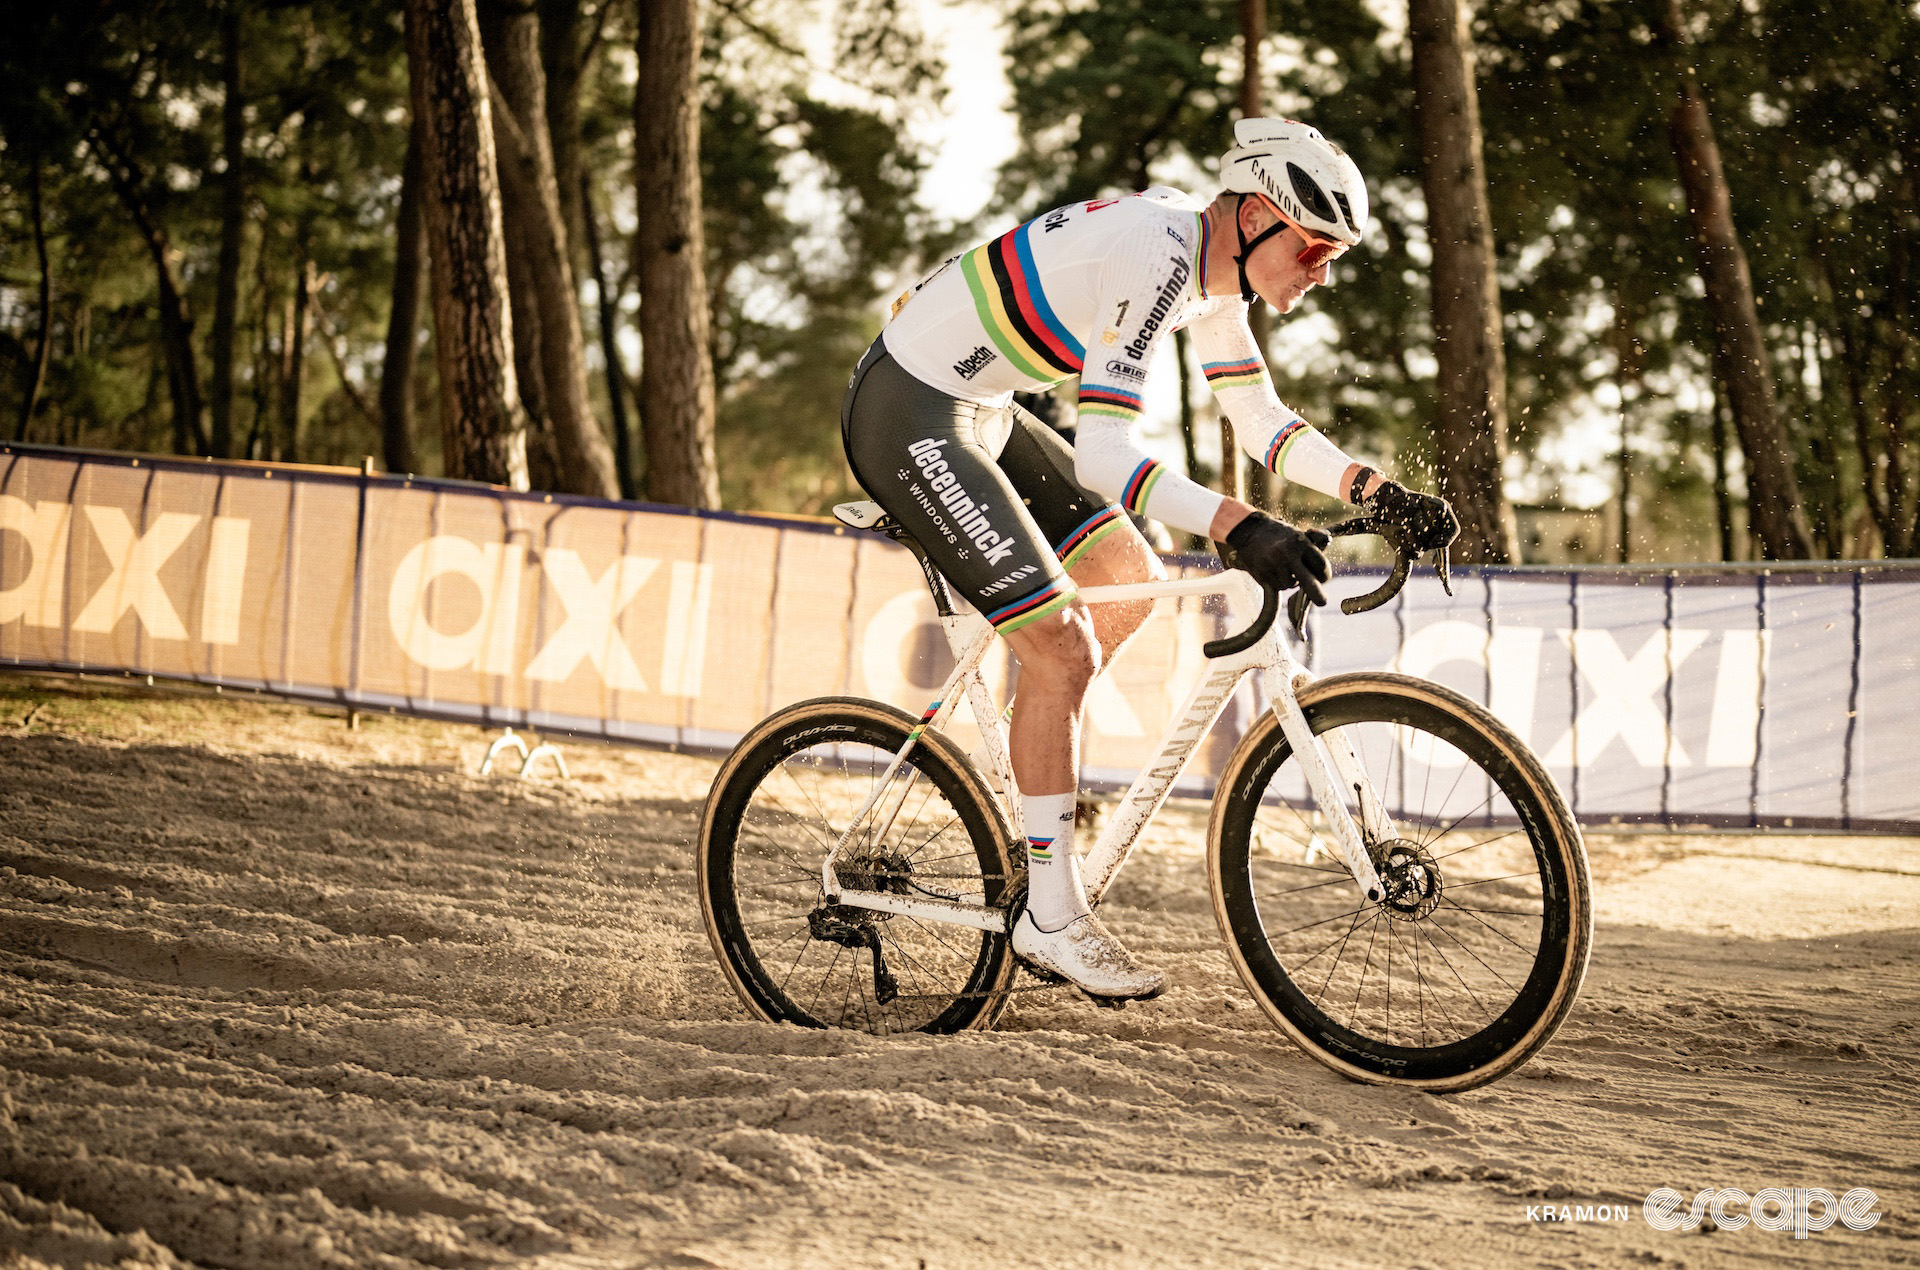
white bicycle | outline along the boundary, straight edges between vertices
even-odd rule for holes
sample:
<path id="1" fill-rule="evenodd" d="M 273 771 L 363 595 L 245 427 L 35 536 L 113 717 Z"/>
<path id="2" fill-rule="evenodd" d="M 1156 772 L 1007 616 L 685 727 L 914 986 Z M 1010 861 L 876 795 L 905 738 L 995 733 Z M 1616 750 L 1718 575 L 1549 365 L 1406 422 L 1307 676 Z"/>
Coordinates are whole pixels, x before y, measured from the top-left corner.
<path id="1" fill-rule="evenodd" d="M 1476 1087 L 1510 1072 L 1548 1042 L 1574 1004 L 1592 942 L 1590 883 L 1581 834 L 1554 780 L 1524 744 L 1483 708 L 1445 687 L 1398 673 L 1359 673 L 1317 678 L 1296 662 L 1276 623 L 1278 595 L 1231 568 L 1213 576 L 1079 589 L 1088 604 L 1224 593 L 1241 613 L 1260 602 L 1260 616 L 1243 632 L 1205 645 L 1208 666 L 1082 864 L 1089 900 L 1098 905 L 1194 752 L 1246 675 L 1259 673 L 1272 706 L 1247 729 L 1217 782 L 1206 848 L 1214 912 L 1240 977 L 1267 1014 L 1313 1058 L 1355 1080 L 1446 1091 Z M 946 585 L 917 543 L 871 502 L 835 508 L 844 523 L 889 534 L 919 558 L 958 665 L 919 719 L 882 702 L 845 697 L 811 699 L 776 712 L 745 737 L 721 767 L 706 801 L 696 851 L 703 916 L 720 964 L 748 1007 L 767 1021 L 885 1033 L 989 1028 L 1018 991 L 1008 934 L 1024 902 L 1024 837 L 1001 718 L 980 668 L 996 636 L 978 614 L 956 612 Z M 942 728 L 964 694 L 981 729 L 992 782 Z M 1380 605 L 1403 585 L 1414 557 L 1402 551 L 1390 579 L 1374 593 L 1342 602 L 1349 614 Z M 1333 527 L 1336 534 L 1381 531 L 1365 519 Z"/>

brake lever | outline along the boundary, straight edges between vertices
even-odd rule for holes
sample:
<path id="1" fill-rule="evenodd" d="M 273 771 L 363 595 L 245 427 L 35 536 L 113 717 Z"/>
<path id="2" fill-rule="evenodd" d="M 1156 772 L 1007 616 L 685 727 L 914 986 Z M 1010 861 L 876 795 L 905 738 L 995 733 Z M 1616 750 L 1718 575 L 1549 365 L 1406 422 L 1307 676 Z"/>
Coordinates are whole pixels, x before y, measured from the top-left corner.
<path id="1" fill-rule="evenodd" d="M 1454 594 L 1450 580 L 1450 545 L 1437 549 L 1435 565 L 1437 574 L 1446 594 L 1450 599 Z"/>

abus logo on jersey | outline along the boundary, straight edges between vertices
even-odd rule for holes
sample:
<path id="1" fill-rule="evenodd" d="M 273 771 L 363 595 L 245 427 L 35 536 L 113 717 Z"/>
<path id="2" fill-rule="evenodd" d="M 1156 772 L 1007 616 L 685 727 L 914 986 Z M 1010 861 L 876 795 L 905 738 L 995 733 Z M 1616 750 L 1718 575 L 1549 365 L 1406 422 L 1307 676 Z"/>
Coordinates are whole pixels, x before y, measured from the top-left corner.
<path id="1" fill-rule="evenodd" d="M 953 369 L 963 379 L 970 380 L 981 370 L 997 358 L 997 354 L 985 346 L 980 346 L 971 354 L 954 364 Z"/>
<path id="2" fill-rule="evenodd" d="M 915 442 L 907 450 L 928 481 L 929 488 L 952 515 L 958 528 L 983 552 L 988 563 L 999 564 L 1012 552 L 1014 541 L 992 529 L 986 513 L 989 509 L 987 504 L 977 503 L 966 494 L 939 452 L 949 441 L 929 439 Z"/>
<path id="3" fill-rule="evenodd" d="M 1134 361 L 1141 361 L 1153 335 L 1160 327 L 1189 276 L 1190 266 L 1183 257 L 1175 257 L 1172 262 L 1173 271 L 1157 295 L 1153 305 L 1143 320 L 1139 331 L 1125 349 L 1127 357 Z"/>
<path id="4" fill-rule="evenodd" d="M 1110 360 L 1106 365 L 1107 372 L 1143 382 L 1147 377 L 1146 371 L 1118 360 Z"/>

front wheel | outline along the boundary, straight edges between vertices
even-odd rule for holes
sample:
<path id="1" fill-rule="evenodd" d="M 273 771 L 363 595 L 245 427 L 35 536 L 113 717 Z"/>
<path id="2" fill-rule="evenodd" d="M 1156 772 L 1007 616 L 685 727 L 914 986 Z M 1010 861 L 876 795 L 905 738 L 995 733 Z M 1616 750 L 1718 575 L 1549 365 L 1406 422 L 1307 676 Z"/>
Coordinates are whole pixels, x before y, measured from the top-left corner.
<path id="1" fill-rule="evenodd" d="M 1482 1085 L 1511 1071 L 1546 1044 L 1567 1015 L 1583 978 L 1591 939 L 1590 885 L 1581 835 L 1556 785 L 1531 751 L 1483 708 L 1443 687 L 1407 676 L 1368 672 L 1317 680 L 1300 695 L 1300 707 L 1323 749 L 1344 738 L 1391 818 L 1391 827 L 1362 834 L 1385 891 L 1380 902 L 1367 901 L 1341 863 L 1277 718 L 1270 712 L 1244 737 L 1223 775 L 1209 831 L 1209 870 L 1216 913 L 1242 979 L 1275 1022 L 1317 1060 L 1352 1079 L 1448 1092 Z"/>
<path id="2" fill-rule="evenodd" d="M 696 868 L 703 915 L 714 951 L 743 1001 L 762 1019 L 819 1028 L 946 1033 L 989 1026 L 1005 1006 L 1014 963 L 1005 934 L 825 902 L 820 871 L 827 852 L 853 828 L 836 868 L 842 886 L 992 907 L 1005 905 L 1015 880 L 1008 852 L 1010 830 L 978 772 L 951 741 L 931 729 L 921 731 L 906 760 L 882 781 L 893 758 L 919 724 L 910 715 L 882 703 L 852 698 L 821 698 L 786 707 L 761 723 L 730 753 L 709 792 L 697 840 Z"/>

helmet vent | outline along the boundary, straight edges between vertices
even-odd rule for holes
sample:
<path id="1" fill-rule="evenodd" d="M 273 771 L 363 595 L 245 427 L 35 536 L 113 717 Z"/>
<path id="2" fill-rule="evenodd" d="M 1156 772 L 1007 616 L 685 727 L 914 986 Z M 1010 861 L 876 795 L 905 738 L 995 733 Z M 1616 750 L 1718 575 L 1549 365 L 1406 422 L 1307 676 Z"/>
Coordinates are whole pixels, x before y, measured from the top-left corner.
<path id="1" fill-rule="evenodd" d="M 1338 206 L 1345 222 L 1357 236 L 1360 232 L 1360 228 L 1355 222 L 1349 200 L 1344 193 L 1336 191 L 1332 195 Z"/>
<path id="2" fill-rule="evenodd" d="M 1295 163 L 1289 161 L 1286 165 L 1292 187 L 1302 206 L 1312 215 L 1324 222 L 1333 222 L 1336 218 L 1334 209 L 1320 185 Z"/>

